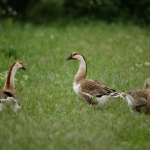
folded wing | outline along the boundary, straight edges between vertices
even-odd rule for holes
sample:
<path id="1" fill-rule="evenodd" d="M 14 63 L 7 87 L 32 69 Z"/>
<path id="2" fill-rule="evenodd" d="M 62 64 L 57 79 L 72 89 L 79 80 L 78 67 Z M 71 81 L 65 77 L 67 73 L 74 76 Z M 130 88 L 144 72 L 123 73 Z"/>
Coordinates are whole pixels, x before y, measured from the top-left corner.
<path id="1" fill-rule="evenodd" d="M 81 82 L 81 88 L 82 92 L 87 93 L 93 96 L 94 95 L 96 95 L 98 97 L 105 95 L 110 95 L 111 93 L 115 93 L 116 91 L 110 88 L 105 86 L 96 80 L 94 80 L 86 79 L 86 81 L 85 79 L 83 83 L 81 80 L 82 84 Z"/>
<path id="2" fill-rule="evenodd" d="M 19 102 L 19 98 L 17 93 L 15 92 L 7 91 L 3 89 L 1 89 L 0 92 L 0 99 L 5 99 L 9 97 L 13 97 L 16 101 L 17 99 L 17 102 Z"/>

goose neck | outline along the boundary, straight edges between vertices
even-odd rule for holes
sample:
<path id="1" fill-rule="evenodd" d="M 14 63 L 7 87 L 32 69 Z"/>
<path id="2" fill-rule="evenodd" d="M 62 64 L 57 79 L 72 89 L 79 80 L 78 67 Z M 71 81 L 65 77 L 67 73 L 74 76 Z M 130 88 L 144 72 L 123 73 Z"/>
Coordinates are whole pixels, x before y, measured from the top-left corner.
<path id="1" fill-rule="evenodd" d="M 82 80 L 82 79 L 86 79 L 87 67 L 87 65 L 85 59 L 82 57 L 79 61 L 79 69 L 76 75 L 75 76 L 75 81 L 76 83 Z"/>
<path id="2" fill-rule="evenodd" d="M 14 78 L 17 70 L 17 69 L 14 65 L 13 67 L 11 66 L 8 74 L 7 79 L 5 83 L 4 89 L 7 90 L 15 90 Z"/>

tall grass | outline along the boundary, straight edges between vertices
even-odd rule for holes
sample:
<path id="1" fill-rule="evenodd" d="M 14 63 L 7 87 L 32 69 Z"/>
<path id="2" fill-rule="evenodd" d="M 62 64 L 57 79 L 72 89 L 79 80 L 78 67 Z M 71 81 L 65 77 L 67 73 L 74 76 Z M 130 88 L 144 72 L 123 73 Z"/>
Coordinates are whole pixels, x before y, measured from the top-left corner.
<path id="1" fill-rule="evenodd" d="M 17 80 L 22 80 L 22 75 L 26 74 L 30 77 L 22 91 L 16 86 L 20 99 L 20 103 L 22 107 L 16 114 L 6 109 L 0 113 L 0 146 L 2 150 L 15 149 L 26 150 L 41 149 L 45 150 L 50 149 L 73 149 L 113 149 L 111 150 L 142 149 L 149 150 L 150 142 L 150 117 L 142 114 L 137 116 L 131 114 L 127 105 L 127 102 L 119 98 L 110 101 L 100 110 L 96 110 L 91 106 L 85 103 L 73 92 L 72 85 L 75 75 L 78 69 L 78 62 L 65 60 L 72 52 L 77 51 L 81 52 L 86 58 L 88 69 L 87 78 L 97 80 L 105 85 L 115 89 L 119 92 L 129 92 L 135 89 L 141 89 L 146 78 L 150 77 L 150 67 L 143 64 L 150 61 L 150 44 L 149 39 L 150 35 L 149 28 L 142 29 L 136 26 L 131 25 L 125 26 L 121 24 L 108 24 L 95 22 L 87 24 L 73 24 L 61 27 L 56 25 L 50 26 L 36 26 L 29 24 L 22 25 L 17 23 L 10 26 L 5 22 L 0 22 L 0 72 L 7 71 L 12 63 L 17 60 L 23 61 L 26 71 L 19 70 L 16 75 Z"/>

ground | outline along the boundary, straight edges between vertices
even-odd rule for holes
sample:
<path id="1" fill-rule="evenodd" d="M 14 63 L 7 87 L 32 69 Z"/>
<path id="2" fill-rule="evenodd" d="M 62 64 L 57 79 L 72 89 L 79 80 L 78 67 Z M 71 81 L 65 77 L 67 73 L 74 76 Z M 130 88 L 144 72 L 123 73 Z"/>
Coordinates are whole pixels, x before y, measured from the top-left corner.
<path id="1" fill-rule="evenodd" d="M 136 89 L 142 89 L 145 79 L 150 77 L 150 66 L 143 64 L 150 61 L 150 31 L 149 27 L 141 28 L 134 25 L 112 24 L 108 24 L 101 22 L 95 22 L 87 24 L 83 23 L 63 25 L 53 24 L 48 26 L 42 25 L 33 25 L 29 23 L 24 24 L 0 22 L 0 72 L 7 71 L 12 63 L 17 60 L 22 61 L 27 71 L 19 70 L 15 76 L 19 81 L 24 74 L 30 77 L 22 90 L 16 84 L 16 90 L 19 95 L 21 108 L 16 115 L 11 109 L 6 109 L 0 113 L 0 144 L 1 150 L 10 150 L 14 149 L 27 150 L 40 150 L 55 149 L 74 150 L 78 149 L 83 150 L 99 149 L 124 150 L 128 149 L 137 150 L 142 149 L 149 150 L 150 144 L 150 116 L 140 115 L 134 115 L 130 112 L 126 101 L 120 98 L 109 101 L 101 110 L 96 110 L 92 106 L 85 103 L 73 92 L 72 83 L 74 82 L 74 78 L 79 66 L 78 62 L 73 60 L 67 61 L 65 60 L 72 52 L 77 51 L 81 52 L 85 57 L 87 62 L 87 78 L 97 80 L 105 85 L 110 87 L 120 92 L 126 93 Z M 0 88 L 3 88 L 3 83 Z"/>

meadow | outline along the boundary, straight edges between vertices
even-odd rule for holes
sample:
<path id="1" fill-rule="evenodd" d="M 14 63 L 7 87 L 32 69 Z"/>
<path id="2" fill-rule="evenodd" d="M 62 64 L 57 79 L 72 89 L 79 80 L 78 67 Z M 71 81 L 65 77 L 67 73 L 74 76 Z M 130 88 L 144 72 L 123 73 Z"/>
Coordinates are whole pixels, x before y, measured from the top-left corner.
<path id="1" fill-rule="evenodd" d="M 51 25 L 40 25 L 36 26 L 29 23 L 22 24 L 10 22 L 0 22 L 0 72 L 8 71 L 11 64 L 15 61 L 19 60 L 23 62 L 27 70 L 19 70 L 15 77 L 21 81 L 24 74 L 30 77 L 26 82 L 24 88 L 19 88 L 16 84 L 16 91 L 18 92 L 22 108 L 16 114 L 10 109 L 6 109 L 0 112 L 0 150 L 34 150 L 32 149 L 40 150 L 77 150 L 75 149 L 86 150 L 98 149 L 107 150 L 125 150 L 129 149 L 136 150 L 149 150 L 150 144 L 150 116 L 140 115 L 135 115 L 131 114 L 126 101 L 121 98 L 111 100 L 105 104 L 101 110 L 96 110 L 92 106 L 85 103 L 73 92 L 72 84 L 74 81 L 74 77 L 78 70 L 79 65 L 77 61 L 67 61 L 65 60 L 72 52 L 77 51 L 81 52 L 85 57 L 87 62 L 87 78 L 97 80 L 105 85 L 117 90 L 119 92 L 130 92 L 136 89 L 142 89 L 145 79 L 150 77 L 150 66 L 145 64 L 145 62 L 150 62 L 150 27 L 141 28 L 135 25 L 112 24 L 107 24 L 102 22 L 84 23 L 74 23 L 62 26 L 56 23 Z M 4 84 L 0 83 L 0 88 L 3 88 Z"/>

